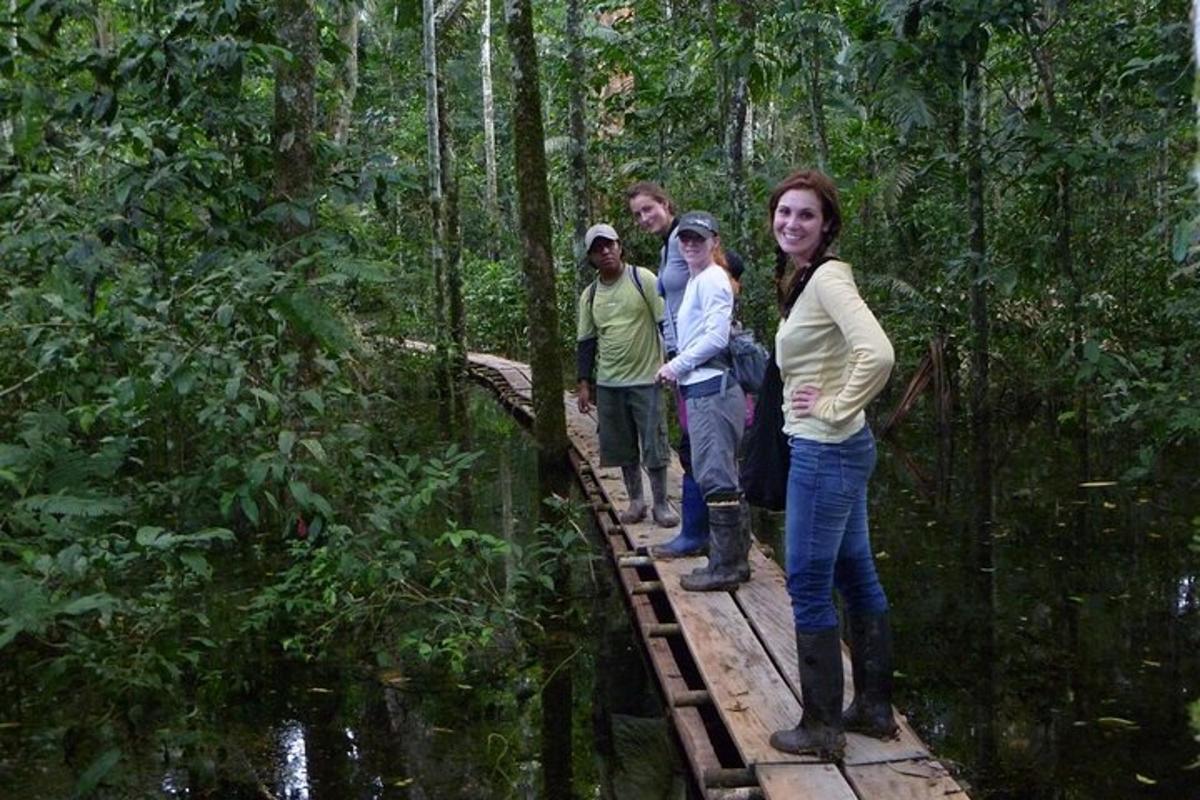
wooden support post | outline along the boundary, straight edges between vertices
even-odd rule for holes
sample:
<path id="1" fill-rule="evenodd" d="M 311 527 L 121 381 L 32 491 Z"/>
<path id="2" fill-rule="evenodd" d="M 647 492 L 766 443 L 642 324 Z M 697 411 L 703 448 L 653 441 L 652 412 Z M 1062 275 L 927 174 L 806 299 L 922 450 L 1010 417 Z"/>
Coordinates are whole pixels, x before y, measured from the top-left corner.
<path id="1" fill-rule="evenodd" d="M 631 555 L 623 556 L 618 559 L 618 563 L 620 567 L 628 567 L 649 566 L 653 565 L 653 560 L 647 556 Z"/>
<path id="2" fill-rule="evenodd" d="M 757 787 L 743 787 L 730 789 L 718 788 L 705 790 L 705 795 L 706 800 L 765 800 L 765 796 L 761 788 Z"/>
<path id="3" fill-rule="evenodd" d="M 655 624 L 644 625 L 643 630 L 646 636 L 653 637 L 662 637 L 676 635 L 680 635 L 682 631 L 681 626 L 677 623 L 653 623 Z"/>
<path id="4" fill-rule="evenodd" d="M 711 699 L 707 690 L 685 690 L 673 693 L 670 697 L 670 702 L 673 707 L 694 707 L 710 703 Z"/>
<path id="5" fill-rule="evenodd" d="M 705 770 L 703 777 L 705 788 L 758 788 L 758 781 L 752 768 L 715 768 Z"/>
<path id="6" fill-rule="evenodd" d="M 632 594 L 650 594 L 664 591 L 664 586 L 662 581 L 645 581 L 633 586 L 631 590 Z"/>

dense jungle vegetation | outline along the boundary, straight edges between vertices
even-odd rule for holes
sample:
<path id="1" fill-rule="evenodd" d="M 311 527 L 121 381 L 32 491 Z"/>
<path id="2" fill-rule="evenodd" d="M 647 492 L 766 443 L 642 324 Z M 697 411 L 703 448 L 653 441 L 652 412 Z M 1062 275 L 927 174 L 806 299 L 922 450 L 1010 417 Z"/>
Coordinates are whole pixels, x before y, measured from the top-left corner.
<path id="1" fill-rule="evenodd" d="M 890 405 L 933 350 L 948 405 L 921 404 L 907 423 L 974 446 L 956 479 L 986 500 L 990 424 L 1025 419 L 1075 443 L 1075 461 L 1062 469 L 1086 479 L 1150 480 L 1170 453 L 1200 445 L 1200 217 L 1195 178 L 1196 112 L 1191 10 L 1183 0 L 809 0 L 505 0 L 43 0 L 3 0 L 0 32 L 0 726 L 46 721 L 41 746 L 62 751 L 66 793 L 119 792 L 130 740 L 212 765 L 218 744 L 197 733 L 204 718 L 255 683 L 238 661 L 268 650 L 303 663 L 350 650 L 370 667 L 469 675 L 488 668 L 480 652 L 512 626 L 534 629 L 580 540 L 562 510 L 546 513 L 539 546 L 521 548 L 453 513 L 462 477 L 476 457 L 462 436 L 464 349 L 494 352 L 533 362 L 543 406 L 553 407 L 570 364 L 583 228 L 604 219 L 624 232 L 631 262 L 655 267 L 659 243 L 634 231 L 623 192 L 635 179 L 662 181 L 682 209 L 710 208 L 748 264 L 746 316 L 764 337 L 773 332 L 772 247 L 764 216 L 770 186 L 796 167 L 818 166 L 837 178 L 848 214 L 841 247 L 899 353 Z M 444 434 L 431 446 L 410 431 L 405 410 L 430 399 L 418 374 L 437 373 Z M 562 441 L 547 409 L 538 440 L 552 457 Z M 409 338 L 437 344 L 431 355 L 396 358 Z M 507 560 L 515 581 L 497 588 L 489 570 Z M 532 22 L 536 53 L 522 49 L 522 22 Z"/>

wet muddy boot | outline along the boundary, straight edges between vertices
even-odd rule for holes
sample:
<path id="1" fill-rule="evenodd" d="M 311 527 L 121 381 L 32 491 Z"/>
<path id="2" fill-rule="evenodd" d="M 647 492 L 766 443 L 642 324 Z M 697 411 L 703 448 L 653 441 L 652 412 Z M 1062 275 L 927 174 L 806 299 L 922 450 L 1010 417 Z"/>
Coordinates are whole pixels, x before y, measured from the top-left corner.
<path id="1" fill-rule="evenodd" d="M 898 735 L 899 729 L 894 717 L 892 705 L 893 673 L 893 648 L 888 612 L 879 614 L 851 615 L 849 620 L 851 653 L 855 694 L 853 702 L 843 715 L 846 730 L 882 739 L 892 739 Z"/>
<path id="2" fill-rule="evenodd" d="M 652 546 L 649 551 L 651 556 L 657 559 L 669 559 L 702 555 L 708 552 L 709 538 L 709 523 L 707 506 L 699 486 L 691 476 L 684 474 L 682 486 L 682 500 L 681 504 L 682 520 L 680 533 L 666 543 Z"/>
<path id="3" fill-rule="evenodd" d="M 622 475 L 629 499 L 629 505 L 626 510 L 618 513 L 618 520 L 623 524 L 633 524 L 638 523 L 645 519 L 648 510 L 644 500 L 641 469 L 640 465 L 621 466 Z"/>
<path id="4" fill-rule="evenodd" d="M 728 591 L 749 580 L 750 573 L 743 544 L 741 499 L 734 497 L 725 499 L 715 499 L 708 504 L 710 535 L 709 561 L 706 566 L 682 577 L 679 584 L 687 591 Z"/>
<path id="5" fill-rule="evenodd" d="M 740 574 L 744 574 L 743 581 L 748 581 L 751 576 L 751 569 L 749 563 L 749 554 L 753 539 L 750 504 L 742 496 L 739 500 L 740 517 L 741 521 L 740 528 L 739 548 L 736 554 L 738 558 L 737 565 Z"/>
<path id="6" fill-rule="evenodd" d="M 665 466 L 648 470 L 653 501 L 652 516 L 656 524 L 661 527 L 670 528 L 680 524 L 680 518 L 671 507 L 667 499 L 666 478 L 667 470 Z"/>
<path id="7" fill-rule="evenodd" d="M 843 758 L 845 743 L 842 714 L 842 700 L 844 684 L 839 633 L 837 627 L 814 634 L 796 633 L 799 668 L 803 703 L 802 719 L 796 728 L 774 732 L 770 738 L 770 743 L 775 749 L 794 754 L 813 754 L 823 759 L 835 761 Z"/>

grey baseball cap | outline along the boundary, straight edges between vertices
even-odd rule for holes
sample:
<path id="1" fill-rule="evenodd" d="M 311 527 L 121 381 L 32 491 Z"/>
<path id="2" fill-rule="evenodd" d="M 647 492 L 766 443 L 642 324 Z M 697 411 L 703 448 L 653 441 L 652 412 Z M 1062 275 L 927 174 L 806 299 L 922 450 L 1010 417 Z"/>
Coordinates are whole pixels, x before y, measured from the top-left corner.
<path id="1" fill-rule="evenodd" d="M 605 223 L 601 223 L 592 226 L 587 231 L 585 235 L 585 249 L 590 250 L 595 239 L 600 238 L 605 238 L 617 242 L 621 241 L 615 229 L 610 225 Z"/>
<path id="2" fill-rule="evenodd" d="M 718 223 L 714 216 L 704 211 L 693 211 L 685 214 L 680 217 L 677 228 L 678 232 L 690 231 L 710 240 L 719 234 Z"/>

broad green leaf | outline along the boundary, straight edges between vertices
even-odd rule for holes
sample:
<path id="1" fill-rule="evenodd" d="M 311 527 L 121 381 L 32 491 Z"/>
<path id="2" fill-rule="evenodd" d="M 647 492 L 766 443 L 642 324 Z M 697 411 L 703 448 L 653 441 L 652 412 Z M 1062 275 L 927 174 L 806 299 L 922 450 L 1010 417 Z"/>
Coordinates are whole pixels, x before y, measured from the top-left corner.
<path id="1" fill-rule="evenodd" d="M 278 451 L 285 456 L 290 456 L 291 453 L 297 440 L 297 436 L 293 431 L 284 429 L 280 431 L 278 435 Z"/>
<path id="2" fill-rule="evenodd" d="M 251 387 L 249 390 L 251 394 L 268 405 L 275 406 L 279 406 L 279 401 L 277 397 L 270 392 L 257 387 Z"/>
<path id="3" fill-rule="evenodd" d="M 156 546 L 156 543 L 164 532 L 164 528 L 153 526 L 143 526 L 138 529 L 135 536 L 135 540 L 137 544 L 147 547 Z"/>
<path id="4" fill-rule="evenodd" d="M 76 784 L 73 797 L 81 798 L 93 792 L 101 782 L 109 773 L 122 757 L 122 752 L 118 747 L 108 750 L 95 759 L 83 773 Z"/>
<path id="5" fill-rule="evenodd" d="M 99 593 L 75 598 L 59 608 L 61 613 L 74 616 L 94 611 L 104 612 L 113 609 L 117 604 L 117 599 L 107 593 Z"/>
<path id="6" fill-rule="evenodd" d="M 259 509 L 258 505 L 251 495 L 243 493 L 240 497 L 240 505 L 243 512 L 247 519 L 254 525 L 258 525 L 260 520 Z"/>
<path id="7" fill-rule="evenodd" d="M 328 459 L 326 453 L 320 442 L 315 439 L 304 439 L 299 443 L 304 447 L 320 462 L 324 462 Z"/>
<path id="8" fill-rule="evenodd" d="M 212 575 L 212 568 L 207 559 L 201 553 L 188 551 L 179 555 L 180 561 L 194 573 L 206 579 L 210 579 Z"/>
<path id="9" fill-rule="evenodd" d="M 66 495 L 35 495 L 17 501 L 14 505 L 25 510 L 70 517 L 98 517 L 119 514 L 125 511 L 129 501 L 120 497 L 81 497 Z"/>

